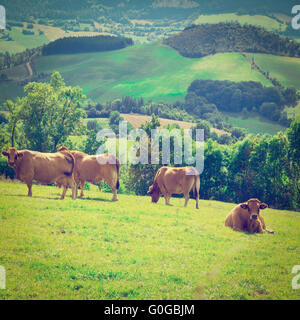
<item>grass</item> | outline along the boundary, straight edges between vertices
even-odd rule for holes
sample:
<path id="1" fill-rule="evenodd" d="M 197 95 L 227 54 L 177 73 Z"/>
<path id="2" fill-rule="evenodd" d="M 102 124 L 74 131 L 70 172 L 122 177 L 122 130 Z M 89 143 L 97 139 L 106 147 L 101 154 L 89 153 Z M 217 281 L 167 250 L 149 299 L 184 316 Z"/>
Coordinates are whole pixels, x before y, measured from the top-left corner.
<path id="1" fill-rule="evenodd" d="M 4 52 L 8 51 L 10 53 L 15 53 L 24 51 L 27 49 L 31 49 L 40 46 L 49 42 L 48 38 L 43 34 L 40 35 L 38 29 L 36 28 L 31 29 L 30 31 L 34 31 L 36 33 L 33 35 L 25 35 L 21 32 L 23 28 L 17 27 L 12 27 L 12 31 L 7 31 L 9 35 L 12 39 L 12 41 L 8 41 L 2 40 L 0 38 L 0 52 Z"/>
<path id="2" fill-rule="evenodd" d="M 226 14 L 219 14 L 205 15 L 201 15 L 193 22 L 196 24 L 205 24 L 207 23 L 212 24 L 222 22 L 238 22 L 243 25 L 244 24 L 250 24 L 259 26 L 263 27 L 267 30 L 272 31 L 283 31 L 286 29 L 286 25 L 283 23 L 281 23 L 274 19 L 266 16 L 260 15 L 238 15 L 235 13 L 230 13 Z"/>
<path id="3" fill-rule="evenodd" d="M 229 122 L 235 127 L 239 127 L 247 129 L 248 132 L 254 134 L 263 134 L 265 133 L 273 135 L 277 133 L 279 131 L 285 131 L 286 129 L 285 127 L 275 122 L 270 121 L 257 115 L 252 115 L 247 118 L 248 119 L 243 119 L 242 115 L 237 113 L 230 113 L 224 112 L 224 114 L 229 117 L 228 118 Z"/>
<path id="4" fill-rule="evenodd" d="M 184 199 L 172 198 L 172 207 L 165 206 L 162 199 L 156 204 L 151 204 L 149 197 L 119 195 L 119 202 L 111 202 L 111 193 L 100 193 L 94 185 L 86 194 L 86 198 L 73 201 L 69 196 L 64 201 L 58 200 L 60 191 L 56 187 L 39 186 L 33 185 L 33 198 L 27 198 L 27 188 L 24 184 L 0 182 L 0 243 L 0 264 L 6 268 L 6 290 L 0 290 L 0 299 L 203 299 L 300 299 L 300 291 L 292 289 L 291 282 L 294 275 L 290 273 L 293 266 L 299 264 L 300 245 L 300 213 L 270 209 L 263 211 L 267 225 L 276 231 L 275 235 L 237 233 L 224 226 L 224 219 L 234 204 L 200 200 L 200 210 L 195 210 L 195 202 L 191 199 L 187 209 L 183 207 Z"/>
<path id="5" fill-rule="evenodd" d="M 121 50 L 109 52 L 91 53 L 71 55 L 55 55 L 36 58 L 35 67 L 38 72 L 50 73 L 55 70 L 61 72 L 67 83 L 71 85 L 80 85 L 89 98 L 103 102 L 124 96 L 142 97 L 156 101 L 170 102 L 183 99 L 191 82 L 196 79 L 230 80 L 235 81 L 259 81 L 266 85 L 271 85 L 259 72 L 252 70 L 249 63 L 238 53 L 232 53 L 218 54 L 200 59 L 194 59 L 184 58 L 171 48 L 158 43 L 132 46 Z"/>
<path id="6" fill-rule="evenodd" d="M 23 87 L 12 81 L 0 81 L 0 108 L 1 110 L 1 105 L 8 99 L 14 99 L 19 96 L 20 97 L 24 95 L 24 91 Z"/>
<path id="7" fill-rule="evenodd" d="M 289 87 L 293 87 L 299 90 L 300 88 L 299 73 L 300 75 L 300 58 L 285 57 L 263 54 L 254 54 L 250 53 L 252 54 L 247 54 L 250 59 L 254 58 L 255 63 L 266 72 L 269 72 L 271 77 L 274 77 L 280 81 L 283 86 Z"/>

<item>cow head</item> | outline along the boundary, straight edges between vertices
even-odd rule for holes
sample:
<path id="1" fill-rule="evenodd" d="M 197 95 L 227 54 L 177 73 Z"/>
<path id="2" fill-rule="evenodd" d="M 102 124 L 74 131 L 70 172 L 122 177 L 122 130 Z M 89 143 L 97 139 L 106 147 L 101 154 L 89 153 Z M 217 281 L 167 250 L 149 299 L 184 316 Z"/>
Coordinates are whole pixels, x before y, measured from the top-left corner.
<path id="1" fill-rule="evenodd" d="M 268 205 L 264 203 L 260 202 L 260 200 L 256 199 L 249 199 L 248 201 L 241 204 L 240 205 L 241 208 L 243 209 L 247 209 L 249 214 L 250 220 L 257 220 L 259 216 L 260 212 L 260 209 L 264 209 L 268 207 Z"/>
<path id="2" fill-rule="evenodd" d="M 23 153 L 18 152 L 16 148 L 12 147 L 7 150 L 9 151 L 2 151 L 2 153 L 3 155 L 8 157 L 8 165 L 13 168 L 16 167 L 21 160 L 23 156 Z"/>
<path id="3" fill-rule="evenodd" d="M 147 194 L 151 195 L 152 198 L 152 202 L 157 203 L 160 197 L 161 193 L 160 189 L 157 183 L 158 182 L 154 182 L 154 184 L 150 186 L 148 191 Z"/>

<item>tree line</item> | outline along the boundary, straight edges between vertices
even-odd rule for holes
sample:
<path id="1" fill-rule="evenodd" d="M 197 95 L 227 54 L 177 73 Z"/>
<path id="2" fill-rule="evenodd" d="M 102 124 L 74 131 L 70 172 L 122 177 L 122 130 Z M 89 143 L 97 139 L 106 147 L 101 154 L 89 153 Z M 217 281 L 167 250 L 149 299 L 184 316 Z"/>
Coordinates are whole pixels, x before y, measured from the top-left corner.
<path id="1" fill-rule="evenodd" d="M 296 106 L 298 97 L 297 92 L 294 88 L 265 87 L 261 83 L 252 81 L 237 82 L 205 80 L 194 80 L 189 87 L 188 92 L 185 98 L 185 109 L 190 112 L 205 118 L 209 118 L 210 114 L 214 115 L 216 111 L 235 112 L 257 112 L 270 120 L 277 121 L 286 127 L 291 123 L 284 111 L 283 113 L 284 106 Z"/>
<path id="2" fill-rule="evenodd" d="M 120 49 L 124 48 L 128 46 L 133 45 L 133 41 L 129 38 L 124 38 L 112 36 L 100 35 L 98 36 L 72 37 L 61 38 L 47 44 L 42 47 L 42 55 L 63 54 L 91 52 L 108 51 Z"/>
<path id="3" fill-rule="evenodd" d="M 300 57 L 300 44 L 286 37 L 279 36 L 279 35 L 265 30 L 264 28 L 246 24 L 241 26 L 239 23 L 219 23 L 216 24 L 192 25 L 180 33 L 172 36 L 164 40 L 164 44 L 168 45 L 175 49 L 183 56 L 191 58 L 197 58 L 213 54 L 227 52 L 247 52 L 271 54 L 283 56 Z"/>

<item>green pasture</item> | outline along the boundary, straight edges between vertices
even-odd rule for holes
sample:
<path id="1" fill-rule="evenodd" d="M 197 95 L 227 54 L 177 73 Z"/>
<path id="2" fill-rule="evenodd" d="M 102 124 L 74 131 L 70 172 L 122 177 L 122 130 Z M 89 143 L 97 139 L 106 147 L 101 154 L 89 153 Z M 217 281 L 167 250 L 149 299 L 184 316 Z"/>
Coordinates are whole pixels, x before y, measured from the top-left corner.
<path id="1" fill-rule="evenodd" d="M 172 206 L 165 206 L 162 198 L 158 204 L 152 204 L 149 197 L 119 195 L 119 202 L 111 202 L 112 195 L 108 193 L 100 193 L 95 185 L 85 192 L 86 198 L 71 200 L 69 190 L 65 200 L 59 200 L 61 188 L 33 185 L 33 198 L 26 197 L 27 187 L 23 184 L 1 181 L 0 186 L 0 265 L 6 268 L 6 290 L 0 290 L 0 299 L 194 299 L 300 299 L 300 291 L 292 289 L 292 280 L 295 275 L 291 273 L 293 265 L 299 265 L 300 245 L 300 213 L 268 209 L 263 212 L 267 226 L 275 230 L 275 234 L 256 234 L 238 233 L 224 226 L 225 217 L 235 204 L 200 200 L 200 210 L 195 210 L 195 200 L 190 200 L 188 207 L 184 208 L 184 199 L 172 198 Z"/>
<path id="2" fill-rule="evenodd" d="M 12 27 L 12 31 L 7 31 L 9 35 L 12 39 L 12 41 L 6 41 L 0 38 L 0 52 L 5 52 L 7 51 L 12 54 L 13 53 L 21 52 L 26 50 L 27 49 L 31 49 L 40 46 L 49 42 L 47 38 L 44 34 L 40 35 L 39 30 L 35 28 L 31 29 L 30 30 L 30 31 L 34 31 L 35 35 L 24 35 L 22 32 L 22 28 L 18 27 Z"/>
<path id="3" fill-rule="evenodd" d="M 239 15 L 235 13 L 229 13 L 225 14 L 200 15 L 194 22 L 196 24 L 207 24 L 205 23 L 213 24 L 223 22 L 238 22 L 243 25 L 244 24 L 249 24 L 259 26 L 264 28 L 270 31 L 283 31 L 287 28 L 285 24 L 281 23 L 274 19 L 267 16 L 261 15 Z"/>
<path id="4" fill-rule="evenodd" d="M 280 81 L 283 86 L 289 87 L 293 87 L 299 90 L 300 88 L 299 73 L 300 75 L 300 58 L 287 57 L 279 56 L 264 54 L 257 54 L 249 53 L 247 54 L 250 59 L 254 58 L 255 63 L 263 70 L 269 73 L 271 77 L 274 77 Z"/>
<path id="5" fill-rule="evenodd" d="M 245 119 L 244 119 L 240 113 L 230 113 L 224 112 L 224 114 L 228 117 L 229 123 L 231 123 L 234 127 L 238 127 L 245 128 L 249 133 L 256 134 L 269 134 L 273 135 L 277 133 L 279 131 L 285 131 L 286 129 L 287 128 L 275 122 L 269 120 L 258 115 L 251 115 Z"/>
<path id="6" fill-rule="evenodd" d="M 238 53 L 230 53 L 218 54 L 200 59 L 191 59 L 182 57 L 173 49 L 160 43 L 138 45 L 115 51 L 94 53 L 44 56 L 36 59 L 34 65 L 37 72 L 51 73 L 55 70 L 59 71 L 69 85 L 78 85 L 84 89 L 84 93 L 91 99 L 104 102 L 124 96 L 144 97 L 146 99 L 169 102 L 183 99 L 191 82 L 196 79 L 230 80 L 235 81 L 259 81 L 266 85 L 271 85 L 259 72 L 252 70 L 249 63 Z"/>

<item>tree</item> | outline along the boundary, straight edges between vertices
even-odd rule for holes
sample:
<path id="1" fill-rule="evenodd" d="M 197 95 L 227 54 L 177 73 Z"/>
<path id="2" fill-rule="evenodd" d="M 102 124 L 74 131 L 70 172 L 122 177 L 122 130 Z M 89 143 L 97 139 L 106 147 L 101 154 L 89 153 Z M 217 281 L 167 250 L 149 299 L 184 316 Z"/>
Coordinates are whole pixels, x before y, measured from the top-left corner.
<path id="1" fill-rule="evenodd" d="M 8 121 L 8 131 L 10 135 L 10 142 L 12 147 L 16 146 L 15 145 L 15 140 L 17 132 L 17 128 L 19 121 L 20 123 L 21 117 L 22 99 L 18 98 L 15 104 L 11 100 L 7 100 L 4 104 L 4 108 L 9 112 Z"/>
<path id="2" fill-rule="evenodd" d="M 204 131 L 204 140 L 207 141 L 210 137 L 211 132 L 210 131 L 210 126 L 208 122 L 209 121 L 203 120 L 198 120 L 195 128 L 194 126 L 192 129 L 203 129 Z"/>
<path id="3" fill-rule="evenodd" d="M 112 130 L 116 133 L 120 132 L 119 131 L 119 123 L 124 120 L 123 118 L 118 111 L 114 111 L 110 113 L 109 124 Z"/>
<path id="4" fill-rule="evenodd" d="M 22 107 L 21 111 L 24 133 L 28 142 L 28 147 L 34 150 L 45 152 L 55 152 L 58 144 L 63 144 L 67 137 L 81 127 L 81 118 L 85 115 L 80 107 L 80 103 L 85 97 L 82 93 L 82 89 L 78 87 L 74 87 L 66 86 L 61 76 L 58 72 L 53 72 L 50 83 L 41 83 L 31 82 L 24 87 L 25 95 L 21 100 Z"/>

